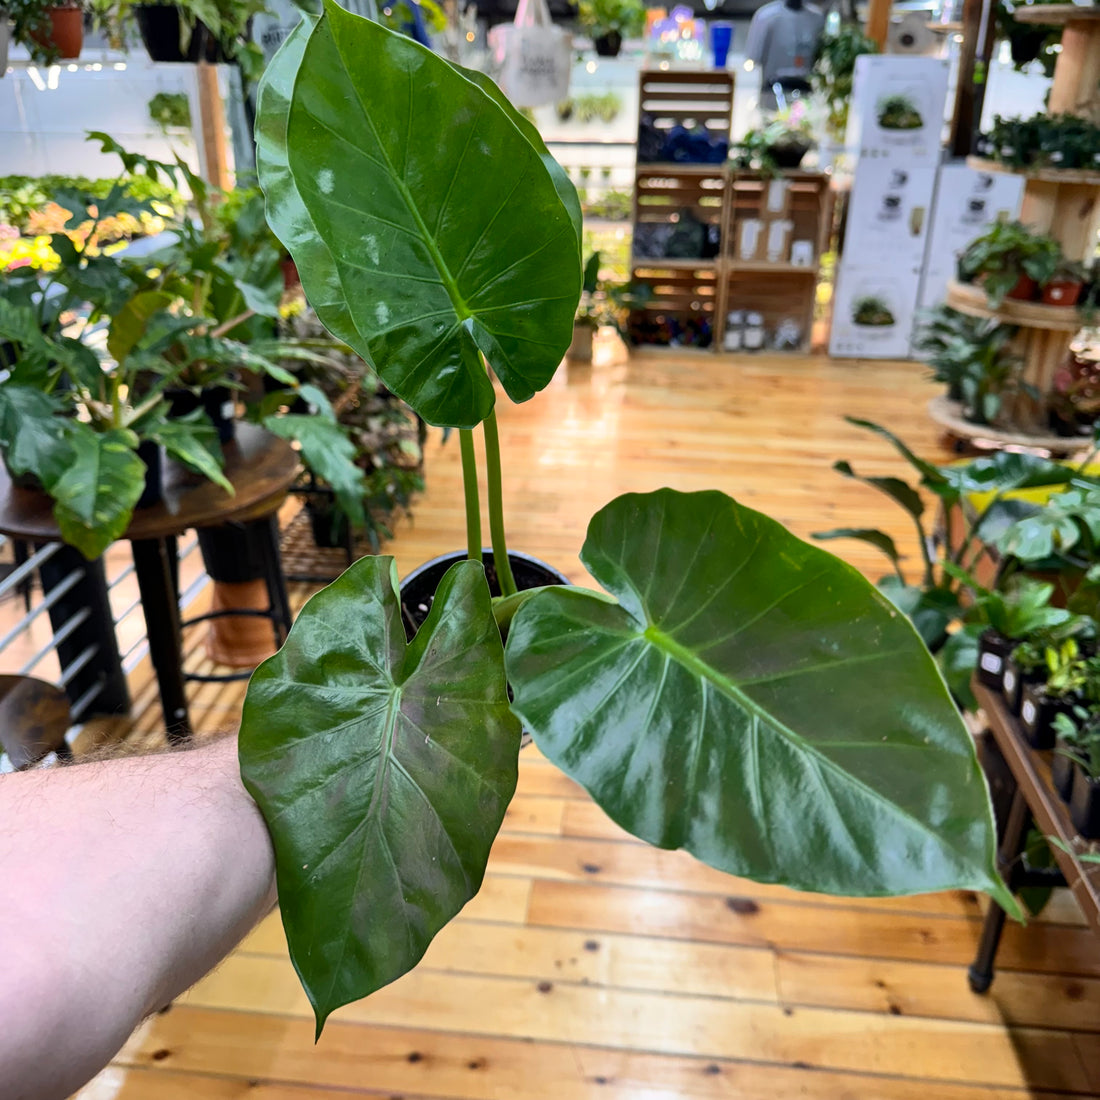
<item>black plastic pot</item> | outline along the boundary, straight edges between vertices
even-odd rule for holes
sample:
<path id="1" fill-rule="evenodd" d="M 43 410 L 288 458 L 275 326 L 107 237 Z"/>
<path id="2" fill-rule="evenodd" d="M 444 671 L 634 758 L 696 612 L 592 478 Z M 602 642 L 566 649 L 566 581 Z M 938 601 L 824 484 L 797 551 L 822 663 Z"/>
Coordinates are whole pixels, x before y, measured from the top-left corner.
<path id="1" fill-rule="evenodd" d="M 201 59 L 211 63 L 219 63 L 227 60 L 214 35 L 201 21 L 197 21 L 191 36 L 186 54 L 180 49 L 181 25 L 179 8 L 173 4 L 139 4 L 133 10 L 141 37 L 150 58 L 153 62 L 196 63 Z"/>
<path id="2" fill-rule="evenodd" d="M 1010 33 L 1009 38 L 1010 53 L 1014 66 L 1021 66 L 1029 63 L 1037 59 L 1043 44 L 1049 33 L 1049 28 L 1034 29 L 1022 27 L 1014 27 Z"/>
<path id="3" fill-rule="evenodd" d="M 160 503 L 163 498 L 162 465 L 162 453 L 159 444 L 152 440 L 144 440 L 138 445 L 137 454 L 146 466 L 144 489 L 135 506 L 138 509 L 146 508 Z"/>
<path id="4" fill-rule="evenodd" d="M 1089 839 L 1100 837 L 1100 781 L 1089 778 L 1080 766 L 1074 764 L 1072 790 L 1070 802 L 1070 813 L 1071 821 L 1082 837 Z"/>
<path id="5" fill-rule="evenodd" d="M 768 147 L 768 152 L 779 169 L 792 170 L 798 169 L 811 146 L 809 142 L 794 142 L 788 141 Z"/>
<path id="6" fill-rule="evenodd" d="M 995 630 L 989 629 L 980 636 L 977 667 L 977 674 L 979 682 L 995 690 L 1001 691 L 1005 664 L 1017 643 L 1005 637 Z"/>
<path id="7" fill-rule="evenodd" d="M 1001 689 L 1006 706 L 1013 715 L 1019 715 L 1022 701 L 1023 688 L 1028 684 L 1038 685 L 1042 683 L 1045 673 L 1036 670 L 1030 671 L 1023 671 L 1015 660 L 1009 655 L 1004 664 Z"/>
<path id="8" fill-rule="evenodd" d="M 428 616 L 436 590 L 444 575 L 451 566 L 467 557 L 465 551 L 457 551 L 436 558 L 420 566 L 405 578 L 400 585 L 403 624 L 409 641 Z M 510 551 L 508 557 L 517 588 L 521 591 L 551 585 L 570 585 L 565 576 L 542 561 L 526 554 Z M 501 596 L 491 549 L 483 548 L 483 561 L 492 596 Z"/>
<path id="9" fill-rule="evenodd" d="M 261 523 L 230 524 L 218 527 L 197 529 L 196 533 L 207 573 L 213 581 L 226 583 L 243 583 L 265 577 L 264 560 L 264 537 Z"/>
<path id="10" fill-rule="evenodd" d="M 1061 799 L 1068 804 L 1071 796 L 1075 766 L 1073 760 L 1062 751 L 1068 746 L 1059 738 L 1056 742 L 1055 750 L 1051 759 L 1051 773 L 1053 786 Z"/>
<path id="11" fill-rule="evenodd" d="M 605 34 L 594 38 L 593 42 L 597 55 L 605 57 L 618 57 L 622 44 L 622 35 L 617 31 L 610 31 Z"/>
<path id="12" fill-rule="evenodd" d="M 165 394 L 169 404 L 169 416 L 173 418 L 182 418 L 200 407 L 204 410 L 217 431 L 219 440 L 223 445 L 235 439 L 236 425 L 235 414 L 236 410 L 232 391 L 226 385 L 206 388 L 197 394 L 188 389 L 168 389 Z"/>
<path id="13" fill-rule="evenodd" d="M 322 494 L 313 494 L 306 497 L 305 504 L 311 527 L 314 544 L 319 548 L 342 548 L 346 545 L 348 536 L 348 524 L 346 515 L 339 510 L 332 499 Z"/>
<path id="14" fill-rule="evenodd" d="M 1062 697 L 1048 696 L 1043 685 L 1033 684 L 1026 684 L 1023 689 L 1020 714 L 1021 728 L 1029 745 L 1038 750 L 1047 750 L 1054 747 L 1055 741 L 1054 718 L 1060 713 L 1068 713 L 1072 709 L 1074 700 Z"/>

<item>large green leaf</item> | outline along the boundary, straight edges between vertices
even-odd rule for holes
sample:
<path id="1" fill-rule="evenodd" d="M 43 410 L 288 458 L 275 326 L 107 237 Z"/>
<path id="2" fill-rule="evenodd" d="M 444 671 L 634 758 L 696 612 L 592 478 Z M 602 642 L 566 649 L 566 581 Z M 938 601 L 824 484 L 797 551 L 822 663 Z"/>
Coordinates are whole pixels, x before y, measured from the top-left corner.
<path id="1" fill-rule="evenodd" d="M 320 300 L 319 313 L 337 285 L 345 301 L 330 308 L 339 335 L 376 366 L 386 384 L 433 424 L 471 427 L 493 409 L 493 387 L 480 359 L 483 353 L 511 399 L 525 401 L 548 383 L 569 345 L 581 279 L 580 245 L 572 207 L 561 199 L 562 174 L 549 171 L 542 155 L 495 95 L 413 41 L 348 12 L 329 0 L 321 17 L 273 60 L 268 76 L 271 117 L 260 124 L 266 150 L 259 167 L 276 228 L 295 257 L 307 294 Z M 322 245 L 299 246 L 310 233 L 302 208 Z"/>
<path id="2" fill-rule="evenodd" d="M 89 561 L 99 557 L 128 527 L 135 505 L 144 488 L 145 465 L 134 451 L 138 441 L 131 431 L 97 432 L 82 424 L 73 424 L 68 437 L 71 453 L 71 465 L 54 483 L 50 490 L 55 503 L 54 516 L 64 541 L 77 548 Z"/>
<path id="3" fill-rule="evenodd" d="M 617 823 L 656 846 L 686 849 L 712 866 L 759 880 L 844 895 L 904 894 L 960 887 L 986 890 L 1015 908 L 995 869 L 995 836 L 987 792 L 971 740 L 937 670 L 909 622 L 850 566 L 789 534 L 779 524 L 717 492 L 683 494 L 666 489 L 650 494 L 620 496 L 592 519 L 581 560 L 620 604 L 567 588 L 548 589 L 524 604 L 512 622 L 505 658 L 516 712 L 545 755 L 584 786 Z"/>
<path id="4" fill-rule="evenodd" d="M 305 415 L 289 414 L 281 416 L 273 415 L 264 419 L 264 426 L 272 433 L 299 444 L 301 455 L 307 467 L 331 486 L 341 508 L 353 526 L 366 526 L 364 499 L 367 489 L 362 469 L 355 463 L 356 449 L 343 428 L 333 419 L 320 414 Z"/>
<path id="5" fill-rule="evenodd" d="M 197 409 L 186 416 L 163 421 L 145 429 L 144 434 L 164 447 L 169 456 L 218 485 L 231 495 L 235 495 L 235 490 L 223 472 L 224 462 L 217 431 L 202 409 Z"/>
<path id="6" fill-rule="evenodd" d="M 16 475 L 30 473 L 36 475 L 48 489 L 70 465 L 71 455 L 68 439 L 69 422 L 59 414 L 63 408 L 57 399 L 41 390 L 8 382 L 0 387 L 0 444 L 9 470 Z"/>
<path id="7" fill-rule="evenodd" d="M 306 603 L 281 651 L 260 666 L 250 681 L 239 735 L 243 781 L 265 816 L 275 844 L 279 900 L 291 957 L 317 1014 L 318 1034 L 329 1012 L 396 979 L 418 962 L 432 938 L 479 889 L 490 849 L 516 785 L 520 728 L 508 708 L 502 649 L 481 564 L 465 561 L 452 567 L 441 582 L 428 619 L 406 647 L 392 558 L 366 557 Z"/>

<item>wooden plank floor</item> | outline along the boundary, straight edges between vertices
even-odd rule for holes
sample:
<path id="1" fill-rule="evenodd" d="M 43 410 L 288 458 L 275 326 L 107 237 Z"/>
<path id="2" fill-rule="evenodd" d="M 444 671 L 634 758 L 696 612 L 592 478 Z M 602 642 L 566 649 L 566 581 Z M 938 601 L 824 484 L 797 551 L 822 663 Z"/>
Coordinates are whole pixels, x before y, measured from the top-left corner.
<path id="1" fill-rule="evenodd" d="M 315 1048 L 308 1005 L 288 961 L 277 914 L 265 921 L 219 969 L 165 1013 L 146 1022 L 81 1100 L 288 1100 L 345 1095 L 460 1100 L 668 1100 L 675 1097 L 948 1100 L 1100 1095 L 1100 947 L 1063 891 L 1038 923 L 1006 931 L 998 977 L 988 997 L 970 994 L 964 973 L 980 933 L 981 900 L 965 893 L 882 901 L 819 898 L 726 877 L 679 853 L 657 852 L 629 838 L 531 747 L 523 753 L 519 783 L 481 893 L 433 945 L 420 968 L 372 998 L 336 1013 Z M 879 440 L 844 423 L 845 413 L 881 420 L 930 458 L 949 458 L 922 410 L 932 391 L 919 364 L 839 363 L 817 358 L 638 357 L 628 363 L 606 343 L 596 367 L 563 369 L 548 391 L 525 406 L 500 409 L 511 544 L 551 561 L 576 581 L 585 578 L 577 556 L 589 514 L 620 491 L 717 487 L 772 514 L 800 535 L 834 526 L 885 525 L 913 559 L 913 531 L 889 502 L 831 472 L 838 457 L 869 473 L 905 473 L 899 459 Z M 428 490 L 390 548 L 402 573 L 463 540 L 458 440 L 428 451 Z M 191 696 L 198 725 L 223 728 L 236 720 L 242 688 L 206 685 Z M 154 737 L 161 721 L 147 673 L 139 669 L 133 737 Z M 836 543 L 847 558 L 873 577 L 883 571 L 872 551 Z"/>

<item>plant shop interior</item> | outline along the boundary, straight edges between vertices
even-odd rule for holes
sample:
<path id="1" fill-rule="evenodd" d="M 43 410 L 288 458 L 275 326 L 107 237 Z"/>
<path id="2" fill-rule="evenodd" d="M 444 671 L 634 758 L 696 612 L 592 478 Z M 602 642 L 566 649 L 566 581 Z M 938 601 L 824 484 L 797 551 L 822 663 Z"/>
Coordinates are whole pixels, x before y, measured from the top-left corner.
<path id="1" fill-rule="evenodd" d="M 367 1100 L 758 1100 L 1049 1100 L 1100 1096 L 1100 13 L 1090 0 L 569 0 L 0 0 L 0 1077 L 1 1100 Z"/>

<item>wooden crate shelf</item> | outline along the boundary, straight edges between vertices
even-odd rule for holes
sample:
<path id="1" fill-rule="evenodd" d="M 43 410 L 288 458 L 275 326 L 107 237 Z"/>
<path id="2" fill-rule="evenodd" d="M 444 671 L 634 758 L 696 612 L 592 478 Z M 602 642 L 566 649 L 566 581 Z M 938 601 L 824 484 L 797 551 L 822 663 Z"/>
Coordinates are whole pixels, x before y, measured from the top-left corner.
<path id="1" fill-rule="evenodd" d="M 799 170 L 781 173 L 785 188 L 780 209 L 768 209 L 769 181 L 759 173 L 730 169 L 725 165 L 638 161 L 635 174 L 634 229 L 631 280 L 649 287 L 653 296 L 646 308 L 633 311 L 629 322 L 635 344 L 694 320 L 710 326 L 713 349 L 720 350 L 728 311 L 735 308 L 762 314 L 769 339 L 780 321 L 791 320 L 800 327 L 803 348 L 809 346 L 820 257 L 827 247 L 832 213 L 827 175 Z M 648 125 L 665 134 L 675 126 L 705 127 L 711 135 L 728 140 L 732 115 L 733 81 L 729 74 L 698 72 L 643 72 L 640 76 L 640 110 Z M 663 257 L 663 237 L 686 219 L 704 226 L 707 236 L 698 258 Z M 761 248 L 750 257 L 740 256 L 737 246 L 741 226 L 749 216 L 762 221 Z M 767 258 L 768 225 L 778 220 L 790 223 L 778 256 Z M 790 263 L 790 244 L 798 239 L 812 242 L 812 264 Z M 684 251 L 682 240 L 673 250 Z"/>
<path id="2" fill-rule="evenodd" d="M 947 293 L 947 305 L 961 312 L 974 316 L 999 320 L 1003 323 L 1029 328 L 1074 334 L 1082 328 L 1083 323 L 1080 315 L 1075 307 L 1052 306 L 1037 302 L 1010 299 L 1006 298 L 999 307 L 993 308 L 989 303 L 986 293 L 980 286 L 950 282 Z"/>

